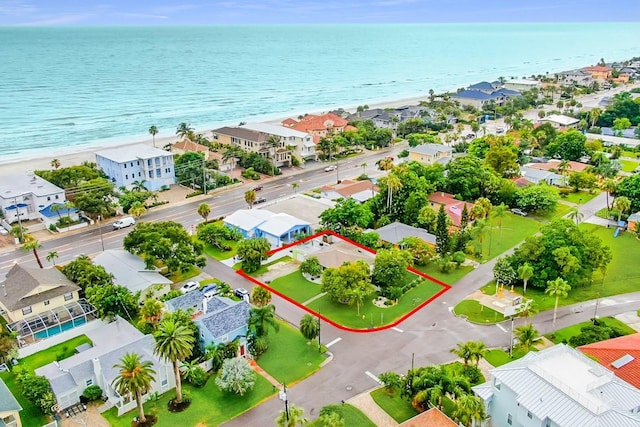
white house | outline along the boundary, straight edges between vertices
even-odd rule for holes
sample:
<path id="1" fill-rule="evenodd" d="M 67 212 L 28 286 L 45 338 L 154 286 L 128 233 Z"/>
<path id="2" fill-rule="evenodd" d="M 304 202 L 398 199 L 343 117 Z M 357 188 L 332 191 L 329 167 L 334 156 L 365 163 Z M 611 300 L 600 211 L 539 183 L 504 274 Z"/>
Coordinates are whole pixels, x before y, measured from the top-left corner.
<path id="1" fill-rule="evenodd" d="M 242 126 L 244 128 L 278 137 L 285 147 L 294 147 L 293 154 L 300 159 L 309 160 L 317 160 L 317 153 L 315 149 L 315 144 L 313 135 L 309 133 L 300 131 L 283 126 L 266 123 L 249 123 Z"/>
<path id="2" fill-rule="evenodd" d="M 157 268 L 147 269 L 142 258 L 132 254 L 125 250 L 106 250 L 98 255 L 93 260 L 94 264 L 102 266 L 106 271 L 114 276 L 114 283 L 125 287 L 133 294 L 140 292 L 139 300 L 141 304 L 148 298 L 154 298 L 158 299 L 169 292 L 172 281 L 163 276 Z"/>
<path id="3" fill-rule="evenodd" d="M 298 234 L 311 234 L 311 224 L 308 222 L 285 213 L 274 213 L 264 209 L 255 209 L 247 210 L 241 209 L 224 218 L 224 223 L 227 227 L 232 228 L 238 231 L 246 238 L 254 238 L 263 237 L 267 239 L 272 247 L 278 247 L 282 245 L 294 242 Z"/>
<path id="4" fill-rule="evenodd" d="M 7 175 L 0 178 L 0 209 L 6 221 L 10 224 L 17 222 L 19 219 L 23 221 L 38 219 L 44 221 L 48 218 L 47 212 L 51 213 L 51 207 L 56 204 L 63 205 L 66 201 L 65 191 L 53 184 L 36 175 L 26 174 Z M 69 212 L 77 218 L 76 210 L 72 208 Z M 68 211 L 64 210 L 59 213 L 65 216 Z"/>
<path id="5" fill-rule="evenodd" d="M 503 88 L 520 92 L 527 91 L 532 89 L 541 87 L 541 83 L 539 81 L 527 79 L 511 79 L 505 81 L 502 85 Z"/>
<path id="6" fill-rule="evenodd" d="M 538 184 L 543 182 L 549 185 L 553 185 L 558 186 L 563 185 L 566 181 L 566 177 L 562 175 L 546 170 L 535 169 L 531 167 L 521 166 L 520 168 L 521 176 L 526 180 L 534 184 Z"/>
<path id="7" fill-rule="evenodd" d="M 99 328 L 87 331 L 86 335 L 93 343 L 92 347 L 82 346 L 77 349 L 78 353 L 73 356 L 36 369 L 35 373 L 48 379 L 60 409 L 63 410 L 79 402 L 83 391 L 91 385 L 98 385 L 108 399 L 106 404 L 118 407 L 118 416 L 136 407 L 135 397 L 131 396 L 120 396 L 112 386 L 113 381 L 119 374 L 119 370 L 115 365 L 120 363 L 123 356 L 127 353 L 137 353 L 142 361 L 151 361 L 156 374 L 149 391 L 142 397 L 145 401 L 151 393 L 157 392 L 161 394 L 175 387 L 172 363 L 154 354 L 155 341 L 152 335 L 144 335 L 125 320 L 117 317 L 116 320 Z"/>
<path id="8" fill-rule="evenodd" d="M 543 118 L 539 119 L 539 123 L 543 124 L 546 123 L 550 123 L 554 128 L 559 129 L 563 129 L 561 130 L 572 128 L 576 129 L 578 124 L 580 120 L 569 116 L 552 114 Z"/>
<path id="9" fill-rule="evenodd" d="M 640 427 L 640 390 L 617 377 L 610 371 L 577 350 L 566 345 L 562 344 L 537 352 L 530 352 L 525 357 L 494 369 L 490 370 L 493 379 L 472 389 L 484 401 L 490 420 L 490 425 L 497 427 L 549 427 L 582 426 L 617 427 Z"/>
<path id="10" fill-rule="evenodd" d="M 118 188 L 123 187 L 131 188 L 133 181 L 146 181 L 145 186 L 148 190 L 155 191 L 159 190 L 164 186 L 169 186 L 176 183 L 173 154 L 169 152 L 143 144 L 126 146 L 96 152 L 96 161 L 98 166 Z"/>

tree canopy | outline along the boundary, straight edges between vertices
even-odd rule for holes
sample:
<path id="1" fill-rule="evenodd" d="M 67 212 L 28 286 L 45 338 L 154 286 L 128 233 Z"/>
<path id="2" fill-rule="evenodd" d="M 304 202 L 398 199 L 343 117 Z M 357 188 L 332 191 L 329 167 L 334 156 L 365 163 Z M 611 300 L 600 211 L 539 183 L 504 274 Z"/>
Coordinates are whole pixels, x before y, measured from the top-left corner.
<path id="1" fill-rule="evenodd" d="M 334 300 L 342 303 L 351 304 L 362 296 L 370 295 L 375 289 L 371 282 L 369 266 L 364 260 L 360 260 L 353 262 L 346 262 L 339 267 L 335 268 L 328 268 L 324 270 L 322 282 L 322 291 L 325 292 Z"/>
<path id="2" fill-rule="evenodd" d="M 247 239 L 239 241 L 237 248 L 237 255 L 242 261 L 242 269 L 247 273 L 251 273 L 256 271 L 260 268 L 262 261 L 266 259 L 266 254 L 272 248 L 266 238 L 262 237 L 260 238 Z"/>

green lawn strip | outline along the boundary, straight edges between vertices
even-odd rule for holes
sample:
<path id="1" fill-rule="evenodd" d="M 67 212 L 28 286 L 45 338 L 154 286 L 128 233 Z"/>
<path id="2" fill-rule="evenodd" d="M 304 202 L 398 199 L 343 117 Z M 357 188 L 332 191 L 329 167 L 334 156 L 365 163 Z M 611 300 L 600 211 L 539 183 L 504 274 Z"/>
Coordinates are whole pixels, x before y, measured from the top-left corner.
<path id="1" fill-rule="evenodd" d="M 639 163 L 635 161 L 623 159 L 619 159 L 620 163 L 622 167 L 622 171 L 627 172 L 631 172 L 635 170 L 639 165 L 640 167 L 640 163 Z"/>
<path id="2" fill-rule="evenodd" d="M 327 359 L 318 351 L 317 340 L 309 343 L 296 328 L 284 322 L 278 322 L 280 326 L 279 333 L 271 329 L 269 333 L 269 350 L 258 359 L 257 363 L 268 373 L 279 381 L 288 384 L 292 384 L 312 374 L 320 368 L 320 364 Z"/>
<path id="3" fill-rule="evenodd" d="M 545 336 L 556 344 L 563 343 L 568 343 L 569 339 L 574 336 L 579 335 L 582 327 L 592 325 L 592 321 L 588 321 L 580 323 L 568 327 L 557 330 L 553 333 L 546 334 Z M 603 322 L 608 326 L 626 335 L 635 333 L 636 331 L 624 323 L 612 317 L 606 317 L 598 319 Z"/>
<path id="4" fill-rule="evenodd" d="M 639 153 L 635 151 L 623 150 L 621 156 L 622 157 L 630 157 L 635 158 L 640 157 L 640 153 Z"/>
<path id="5" fill-rule="evenodd" d="M 304 302 L 321 293 L 322 284 L 317 284 L 306 279 L 299 270 L 297 270 L 287 275 L 279 277 L 267 285 L 277 291 L 300 303 Z"/>
<path id="6" fill-rule="evenodd" d="M 487 295 L 495 295 L 496 291 L 496 285 L 495 280 L 493 280 L 479 289 L 481 292 Z"/>
<path id="7" fill-rule="evenodd" d="M 35 405 L 25 398 L 22 393 L 22 387 L 17 383 L 14 375 L 9 372 L 1 372 L 0 376 L 3 380 L 22 408 L 19 414 L 23 427 L 40 427 L 50 422 L 49 418 L 44 414 L 42 412 L 39 407 Z"/>
<path id="8" fill-rule="evenodd" d="M 533 214 L 534 218 L 539 218 L 545 220 L 550 221 L 555 218 L 559 218 L 569 213 L 573 208 L 573 207 L 562 203 L 558 203 L 555 210 L 551 212 L 540 215 Z"/>
<path id="9" fill-rule="evenodd" d="M 405 315 L 411 311 L 443 289 L 440 285 L 426 279 L 421 281 L 419 285 L 411 289 L 400 298 L 398 304 L 383 308 L 378 307 L 373 304 L 374 294 L 370 295 L 364 302 L 360 308 L 359 316 L 355 305 L 350 306 L 333 301 L 326 295 L 310 303 L 308 307 L 313 310 L 330 319 L 338 324 L 348 327 L 358 329 L 362 329 L 378 327 L 389 324 Z M 417 277 L 417 275 L 407 272 L 410 276 Z"/>
<path id="10" fill-rule="evenodd" d="M 375 424 L 362 412 L 357 408 L 349 404 L 343 404 L 341 405 L 328 405 L 331 411 L 339 414 L 345 423 L 341 425 L 352 427 L 375 427 Z M 323 424 L 317 419 L 305 425 L 313 427 L 324 427 L 325 424 Z"/>
<path id="11" fill-rule="evenodd" d="M 527 237 L 536 233 L 543 224 L 529 217 L 523 217 L 508 212 L 502 220 L 501 230 L 498 218 L 490 218 L 489 223 L 491 227 L 489 231 L 483 236 L 483 260 L 487 260 L 497 256 L 521 242 Z"/>
<path id="12" fill-rule="evenodd" d="M 167 391 L 156 401 L 149 401 L 144 404 L 145 413 L 159 416 L 156 426 L 163 427 L 188 426 L 204 425 L 209 426 L 217 426 L 245 412 L 277 392 L 268 380 L 257 374 L 255 388 L 242 396 L 221 391 L 215 383 L 215 379 L 211 377 L 203 388 L 195 388 L 188 384 L 183 384 L 183 389 L 192 397 L 192 402 L 188 409 L 179 413 L 170 413 L 167 408 L 168 401 L 175 397 L 175 390 Z M 132 418 L 137 415 L 136 409 L 118 417 L 116 408 L 114 407 L 102 414 L 113 427 L 130 427 Z"/>
<path id="13" fill-rule="evenodd" d="M 395 393 L 391 394 L 387 393 L 384 388 L 378 388 L 370 393 L 371 396 L 378 406 L 379 406 L 390 416 L 397 422 L 401 423 L 417 415 L 419 412 L 414 409 L 409 401 L 401 398 L 400 393 L 396 391 Z"/>
<path id="14" fill-rule="evenodd" d="M 600 192 L 595 192 L 591 193 L 583 191 L 578 192 L 573 192 L 568 194 L 560 199 L 565 201 L 577 204 L 583 204 L 591 200 L 597 196 Z"/>
<path id="15" fill-rule="evenodd" d="M 189 279 L 194 277 L 200 274 L 200 269 L 192 265 L 186 272 L 179 270 L 172 273 L 167 277 L 174 283 L 182 282 Z"/>
<path id="16" fill-rule="evenodd" d="M 66 341 L 55 345 L 19 360 L 19 366 L 33 373 L 36 369 L 55 361 L 59 361 L 75 355 L 75 348 L 86 343 L 93 345 L 92 341 L 85 335 L 81 335 Z"/>
<path id="17" fill-rule="evenodd" d="M 473 266 L 462 266 L 458 268 L 452 268 L 449 272 L 445 273 L 440 271 L 439 267 L 435 263 L 431 263 L 426 266 L 414 266 L 415 269 L 448 285 L 452 285 L 463 277 L 471 271 L 473 270 Z"/>
<path id="18" fill-rule="evenodd" d="M 497 349 L 489 350 L 484 357 L 486 361 L 495 367 L 498 367 L 523 357 L 526 353 L 522 350 L 518 348 L 514 348 L 512 352 L 513 357 L 509 357 L 508 351 Z"/>
<path id="19" fill-rule="evenodd" d="M 224 251 L 218 248 L 207 243 L 204 243 L 204 252 L 211 257 L 221 261 L 231 258 L 237 254 L 237 246 L 238 242 L 233 240 L 223 240 L 221 244 L 230 246 L 232 250 Z"/>
<path id="20" fill-rule="evenodd" d="M 269 268 L 267 267 L 274 265 L 278 263 L 284 263 L 289 262 L 293 259 L 289 256 L 284 256 L 268 263 L 261 265 L 258 270 L 257 270 L 249 275 L 253 277 L 257 277 L 268 272 Z M 242 262 L 236 264 L 233 268 L 237 270 L 242 267 Z M 238 268 L 235 267 L 238 266 Z"/>
<path id="21" fill-rule="evenodd" d="M 477 300 L 463 300 L 454 307 L 454 313 L 459 316 L 464 315 L 468 321 L 480 324 L 494 324 L 506 320 L 503 314 L 482 305 Z"/>
<path id="22" fill-rule="evenodd" d="M 569 305 L 598 298 L 634 292 L 638 291 L 637 279 L 640 275 L 640 264 L 635 260 L 637 252 L 640 248 L 640 242 L 631 232 L 622 232 L 617 238 L 613 237 L 615 229 L 592 224 L 582 223 L 580 228 L 594 234 L 600 238 L 604 244 L 611 248 L 613 256 L 605 274 L 604 286 L 602 286 L 602 274 L 598 271 L 594 273 L 592 283 L 580 284 L 572 284 L 572 289 L 566 298 L 560 298 L 559 306 Z M 542 311 L 554 309 L 555 298 L 545 294 L 543 288 L 536 288 L 529 285 L 525 297 L 535 300 L 537 310 Z M 522 294 L 522 286 L 515 286 L 515 292 Z"/>

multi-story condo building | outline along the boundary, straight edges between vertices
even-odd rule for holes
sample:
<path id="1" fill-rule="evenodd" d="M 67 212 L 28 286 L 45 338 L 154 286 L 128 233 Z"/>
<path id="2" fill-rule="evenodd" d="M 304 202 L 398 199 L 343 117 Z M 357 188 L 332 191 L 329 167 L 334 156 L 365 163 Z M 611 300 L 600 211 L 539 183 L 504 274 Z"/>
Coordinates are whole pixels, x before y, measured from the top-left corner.
<path id="1" fill-rule="evenodd" d="M 156 191 L 165 186 L 169 186 L 176 183 L 173 154 L 164 150 L 142 144 L 115 148 L 96 152 L 96 161 L 98 166 L 118 188 L 123 187 L 131 188 L 134 181 L 143 182 L 147 190 Z"/>

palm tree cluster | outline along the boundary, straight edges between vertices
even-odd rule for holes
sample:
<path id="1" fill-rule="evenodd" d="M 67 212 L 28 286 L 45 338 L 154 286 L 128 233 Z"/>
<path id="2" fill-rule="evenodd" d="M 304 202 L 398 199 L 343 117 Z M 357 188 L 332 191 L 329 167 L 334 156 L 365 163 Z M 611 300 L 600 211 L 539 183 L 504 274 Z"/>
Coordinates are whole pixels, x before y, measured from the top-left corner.
<path id="1" fill-rule="evenodd" d="M 254 357 L 257 358 L 268 350 L 269 345 L 268 334 L 270 329 L 274 329 L 277 333 L 279 330 L 279 325 L 276 320 L 275 313 L 276 307 L 272 304 L 268 304 L 259 307 L 255 307 L 250 310 L 249 322 L 248 324 L 249 328 L 248 339 L 249 350 Z"/>

